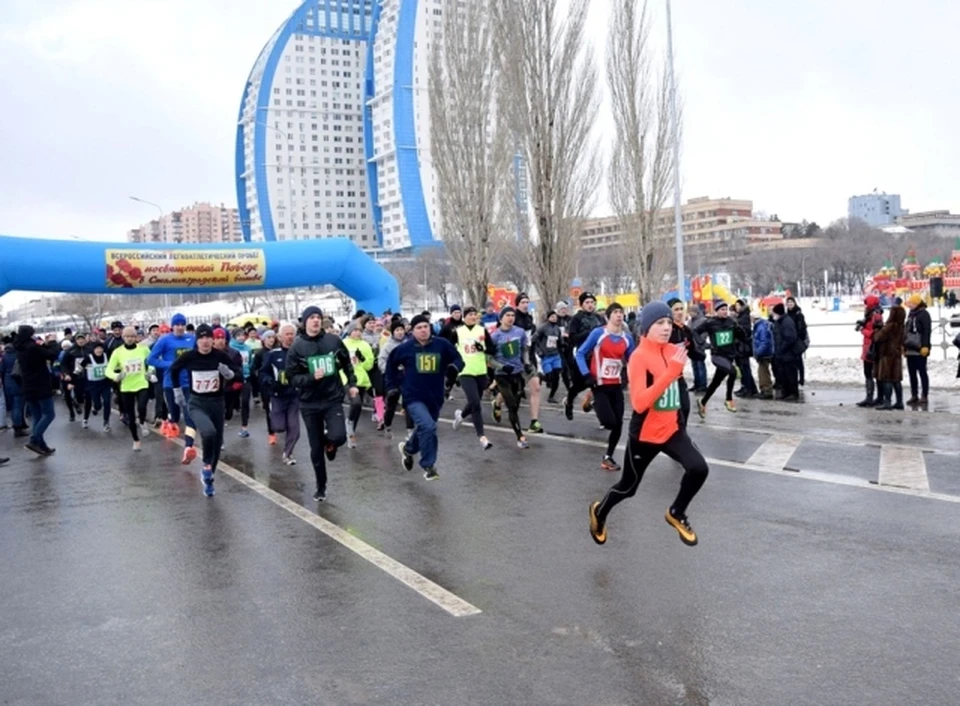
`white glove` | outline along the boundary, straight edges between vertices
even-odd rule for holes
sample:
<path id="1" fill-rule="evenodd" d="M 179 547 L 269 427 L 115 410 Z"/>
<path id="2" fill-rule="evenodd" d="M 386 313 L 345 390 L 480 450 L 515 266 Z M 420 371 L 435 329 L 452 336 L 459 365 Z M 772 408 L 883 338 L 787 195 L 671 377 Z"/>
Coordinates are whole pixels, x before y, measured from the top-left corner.
<path id="1" fill-rule="evenodd" d="M 155 373 L 151 373 L 148 378 L 148 379 L 151 384 L 155 384 L 158 382 L 158 378 L 156 374 Z"/>
<path id="2" fill-rule="evenodd" d="M 235 375 L 234 371 L 230 369 L 230 367 L 222 363 L 218 365 L 218 370 L 220 374 L 224 379 L 229 380 L 234 379 Z"/>
<path id="3" fill-rule="evenodd" d="M 173 394 L 175 402 L 178 406 L 183 407 L 185 403 L 185 398 L 183 390 L 178 387 L 173 389 Z"/>
<path id="4" fill-rule="evenodd" d="M 126 375 L 122 369 L 117 371 L 116 376 L 116 381 L 118 382 L 122 381 L 125 377 Z"/>

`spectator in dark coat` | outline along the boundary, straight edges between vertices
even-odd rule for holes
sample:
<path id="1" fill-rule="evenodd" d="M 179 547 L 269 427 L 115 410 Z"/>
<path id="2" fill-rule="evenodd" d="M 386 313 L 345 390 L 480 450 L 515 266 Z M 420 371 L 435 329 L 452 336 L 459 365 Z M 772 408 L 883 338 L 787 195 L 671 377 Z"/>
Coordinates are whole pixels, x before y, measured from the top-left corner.
<path id="1" fill-rule="evenodd" d="M 801 309 L 793 297 L 787 297 L 785 301 L 785 307 L 787 315 L 793 320 L 798 335 L 797 357 L 798 377 L 800 386 L 805 386 L 805 372 L 803 356 L 809 346 L 809 339 L 808 330 L 804 315 Z"/>
<path id="2" fill-rule="evenodd" d="M 881 404 L 875 406 L 879 409 L 887 410 L 896 409 L 904 409 L 902 393 L 902 378 L 903 374 L 902 357 L 906 315 L 903 307 L 895 306 L 890 309 L 887 322 L 874 336 L 876 347 L 876 371 L 880 394 Z M 891 395 L 896 392 L 896 404 L 891 404 Z"/>
<path id="3" fill-rule="evenodd" d="M 13 335 L 3 337 L 3 348 L 0 354 L 0 383 L 5 400 L 5 405 L 10 415 L 15 437 L 23 437 L 27 435 L 24 419 L 24 405 L 21 387 L 18 380 L 14 378 L 13 371 L 17 358 L 17 354 L 13 347 Z"/>
<path id="4" fill-rule="evenodd" d="M 771 365 L 775 353 L 772 326 L 768 321 L 762 318 L 756 317 L 753 332 L 753 352 L 758 364 L 758 373 L 759 395 L 760 399 L 773 399 L 773 380 L 771 376 Z"/>
<path id="5" fill-rule="evenodd" d="M 798 359 L 798 338 L 795 324 L 792 318 L 787 315 L 783 304 L 779 303 L 772 308 L 772 316 L 774 323 L 774 356 L 778 379 L 781 384 L 782 400 L 790 402 L 799 402 Z"/>
<path id="6" fill-rule="evenodd" d="M 53 391 L 50 384 L 50 369 L 49 364 L 57 359 L 57 352 L 49 347 L 37 343 L 34 339 L 35 329 L 27 324 L 19 328 L 13 343 L 20 369 L 21 389 L 25 405 L 30 409 L 33 427 L 31 436 L 25 447 L 40 455 L 48 455 L 56 451 L 46 444 L 43 435 L 55 417 L 53 398 Z"/>
<path id="7" fill-rule="evenodd" d="M 738 299 L 734 305 L 737 325 L 747 334 L 745 340 L 738 341 L 737 345 L 736 364 L 740 372 L 741 382 L 741 387 L 735 394 L 740 397 L 748 398 L 757 396 L 759 392 L 752 373 L 750 360 L 753 355 L 751 317 L 749 305 L 743 299 Z"/>
<path id="8" fill-rule="evenodd" d="M 914 294 L 907 300 L 907 306 L 910 310 L 907 320 L 904 346 L 910 383 L 911 397 L 907 403 L 911 405 L 926 405 L 928 401 L 929 383 L 927 368 L 927 360 L 931 350 L 932 323 L 930 314 L 925 303 L 919 294 Z"/>

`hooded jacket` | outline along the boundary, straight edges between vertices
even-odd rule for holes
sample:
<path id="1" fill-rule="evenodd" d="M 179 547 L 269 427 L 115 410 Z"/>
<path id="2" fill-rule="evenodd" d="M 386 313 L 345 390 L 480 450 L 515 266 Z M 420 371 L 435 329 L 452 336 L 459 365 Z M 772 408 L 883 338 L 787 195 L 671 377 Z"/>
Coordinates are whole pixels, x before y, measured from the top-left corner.
<path id="1" fill-rule="evenodd" d="M 20 366 L 21 382 L 21 392 L 25 401 L 36 401 L 53 397 L 49 364 L 56 360 L 58 354 L 49 348 L 36 343 L 33 338 L 35 331 L 33 327 L 28 325 L 23 325 L 18 329 L 13 346 L 17 354 L 17 360 Z"/>
<path id="2" fill-rule="evenodd" d="M 904 309 L 899 306 L 894 306 L 889 309 L 888 320 L 882 328 L 874 333 L 873 340 L 876 345 L 876 358 L 874 370 L 876 379 L 882 382 L 901 382 L 903 377 L 902 364 L 903 345 L 906 314 Z"/>
<path id="3" fill-rule="evenodd" d="M 19 382 L 13 378 L 12 371 L 17 358 L 17 354 L 11 343 L 4 346 L 2 353 L 2 375 L 0 379 L 4 392 L 12 397 L 21 395 L 21 388 Z"/>
<path id="4" fill-rule="evenodd" d="M 864 319 L 858 323 L 858 328 L 863 338 L 861 356 L 862 361 L 872 360 L 872 354 L 871 350 L 874 333 L 880 330 L 883 325 L 883 314 L 879 298 L 873 295 L 866 297 L 864 302 L 865 306 L 865 312 Z"/>
<path id="5" fill-rule="evenodd" d="M 407 339 L 407 337 L 398 341 L 398 340 L 391 335 L 381 344 L 378 356 L 378 367 L 382 375 L 385 374 L 390 353 L 397 347 Z"/>
<path id="6" fill-rule="evenodd" d="M 569 343 L 572 348 L 577 348 L 584 342 L 593 330 L 601 326 L 605 325 L 605 319 L 599 312 L 595 311 L 591 312 L 581 309 L 571 319 L 568 332 L 569 334 Z"/>
<path id="7" fill-rule="evenodd" d="M 673 344 L 661 344 L 645 336 L 629 359 L 628 372 L 630 399 L 633 410 L 629 428 L 630 437 L 651 444 L 664 444 L 679 430 L 680 396 L 681 392 L 678 381 L 683 372 L 683 366 L 672 358 Z"/>
<path id="8" fill-rule="evenodd" d="M 339 371 L 346 373 L 347 387 L 356 387 L 357 381 L 350 354 L 343 342 L 338 336 L 321 331 L 317 336 L 310 337 L 305 333 L 299 334 L 287 354 L 285 368 L 287 378 L 293 386 L 299 390 L 301 406 L 306 408 L 323 406 L 343 402 L 345 390 Z M 324 376 L 317 380 L 314 372 L 319 369 L 324 371 Z"/>
<path id="9" fill-rule="evenodd" d="M 773 358 L 775 352 L 774 347 L 773 333 L 771 329 L 771 325 L 766 319 L 758 319 L 754 327 L 753 334 L 753 352 L 757 360 L 761 360 Z"/>

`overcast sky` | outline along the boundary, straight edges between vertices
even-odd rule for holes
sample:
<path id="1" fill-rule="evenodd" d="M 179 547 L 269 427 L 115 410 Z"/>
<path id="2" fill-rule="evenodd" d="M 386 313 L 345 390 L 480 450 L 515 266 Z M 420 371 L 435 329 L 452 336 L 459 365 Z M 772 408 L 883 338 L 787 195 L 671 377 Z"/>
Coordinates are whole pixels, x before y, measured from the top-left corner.
<path id="1" fill-rule="evenodd" d="M 682 167 L 685 198 L 702 195 L 753 198 L 756 207 L 791 221 L 806 218 L 823 223 L 845 215 L 847 197 L 877 188 L 902 194 L 904 206 L 913 210 L 960 207 L 957 174 L 960 146 L 954 130 L 960 111 L 960 92 L 952 71 L 960 64 L 960 3 L 953 0 L 810 0 L 800 3 L 765 0 L 674 0 L 675 47 L 685 113 Z M 154 201 L 167 211 L 200 200 L 235 205 L 234 166 L 235 127 L 243 84 L 260 48 L 297 3 L 273 0 L 0 0 L 0 174 L 0 234 L 120 240 L 128 229 L 157 215 L 151 207 L 128 200 L 130 194 Z M 607 0 L 594 0 L 589 37 L 601 53 L 606 29 Z M 665 26 L 662 0 L 657 0 L 655 33 L 663 37 Z"/>

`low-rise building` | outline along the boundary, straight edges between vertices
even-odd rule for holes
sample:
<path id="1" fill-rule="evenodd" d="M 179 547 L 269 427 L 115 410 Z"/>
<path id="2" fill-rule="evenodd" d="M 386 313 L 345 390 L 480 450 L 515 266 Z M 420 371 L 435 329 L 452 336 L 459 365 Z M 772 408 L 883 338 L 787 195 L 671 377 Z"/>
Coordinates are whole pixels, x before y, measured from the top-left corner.
<path id="1" fill-rule="evenodd" d="M 955 237 L 960 235 L 960 214 L 954 214 L 947 210 L 936 210 L 902 215 L 897 220 L 897 224 L 915 233 L 924 233 Z"/>
<path id="2" fill-rule="evenodd" d="M 780 221 L 761 218 L 754 215 L 752 200 L 701 197 L 688 200 L 682 207 L 682 230 L 686 257 L 700 258 L 703 262 L 718 263 L 727 262 L 755 247 L 783 240 Z M 625 243 L 619 217 L 613 216 L 585 220 L 582 233 L 582 247 L 584 251 L 609 247 L 623 246 Z M 665 245 L 674 243 L 674 208 L 666 207 L 658 212 L 656 219 L 657 237 L 663 239 Z"/>

